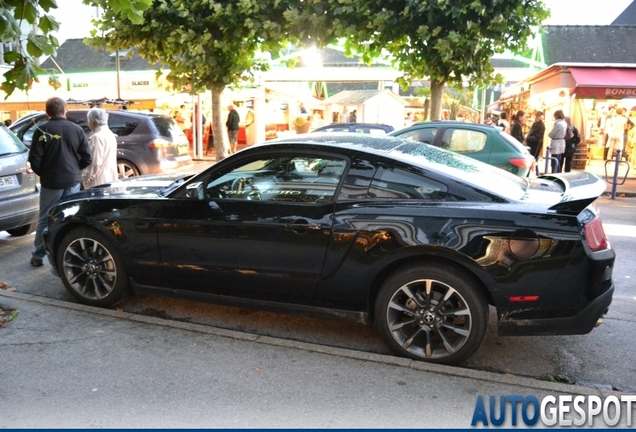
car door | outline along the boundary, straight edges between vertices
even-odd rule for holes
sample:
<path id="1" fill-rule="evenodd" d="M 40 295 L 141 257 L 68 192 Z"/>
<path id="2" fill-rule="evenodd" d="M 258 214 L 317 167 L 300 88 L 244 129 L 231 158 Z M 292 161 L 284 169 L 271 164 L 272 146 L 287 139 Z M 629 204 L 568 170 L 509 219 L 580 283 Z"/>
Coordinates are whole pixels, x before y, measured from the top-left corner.
<path id="1" fill-rule="evenodd" d="M 296 153 L 271 156 L 249 156 L 241 158 L 235 163 L 200 177 L 187 190 L 197 192 L 197 199 L 187 198 L 183 190 L 166 204 L 159 215 L 158 240 L 166 283 L 187 290 L 238 297 L 297 303 L 310 303 L 322 272 L 326 252 L 331 235 L 334 196 L 346 166 L 345 160 L 327 156 Z"/>
<path id="2" fill-rule="evenodd" d="M 445 128 L 440 140 L 436 145 L 448 150 L 463 154 L 486 163 L 490 163 L 490 158 L 492 147 L 489 143 L 488 136 L 486 132 L 463 127 L 455 127 L 451 126 Z"/>

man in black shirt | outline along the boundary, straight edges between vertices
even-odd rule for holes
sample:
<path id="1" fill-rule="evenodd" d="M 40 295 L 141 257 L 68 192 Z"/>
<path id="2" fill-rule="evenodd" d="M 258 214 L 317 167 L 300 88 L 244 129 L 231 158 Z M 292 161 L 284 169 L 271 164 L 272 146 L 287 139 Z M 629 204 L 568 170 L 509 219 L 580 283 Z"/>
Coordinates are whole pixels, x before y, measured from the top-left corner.
<path id="1" fill-rule="evenodd" d="M 45 250 L 42 233 L 47 224 L 47 213 L 61 198 L 79 191 L 81 179 L 80 171 L 90 165 L 92 160 L 85 133 L 79 126 L 65 119 L 66 109 L 66 103 L 59 97 L 53 97 L 46 101 L 46 112 L 49 117 L 49 121 L 38 127 L 33 135 L 31 147 L 29 153 L 29 161 L 34 172 L 40 176 L 41 189 L 40 194 L 39 219 L 37 224 L 34 243 L 35 247 L 30 262 L 34 266 L 39 267 L 43 265 Z"/>
<path id="2" fill-rule="evenodd" d="M 230 146 L 230 154 L 235 153 L 237 150 L 238 133 L 240 128 L 239 124 L 240 122 L 240 117 L 238 113 L 235 109 L 234 105 L 230 104 L 228 107 L 229 112 L 228 117 L 226 122 L 226 126 L 228 130 L 228 134 Z"/>
<path id="3" fill-rule="evenodd" d="M 535 114 L 535 120 L 528 133 L 526 136 L 526 144 L 531 148 L 530 152 L 537 160 L 540 155 L 542 150 L 543 144 L 543 139 L 545 132 L 545 125 L 543 121 L 543 113 L 538 110 Z"/>

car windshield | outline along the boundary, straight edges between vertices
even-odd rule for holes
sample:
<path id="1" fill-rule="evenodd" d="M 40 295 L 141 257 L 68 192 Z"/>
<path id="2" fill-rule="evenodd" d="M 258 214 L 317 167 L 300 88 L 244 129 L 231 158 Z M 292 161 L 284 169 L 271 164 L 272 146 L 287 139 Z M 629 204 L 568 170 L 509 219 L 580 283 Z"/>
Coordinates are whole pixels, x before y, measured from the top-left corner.
<path id="1" fill-rule="evenodd" d="M 500 135 L 504 138 L 505 141 L 509 143 L 518 150 L 522 153 L 523 153 L 527 150 L 526 147 L 515 138 L 509 134 L 504 131 L 499 131 Z"/>
<path id="2" fill-rule="evenodd" d="M 524 196 L 529 184 L 527 179 L 517 176 L 506 171 L 484 163 L 458 153 L 444 150 L 433 146 L 416 142 L 410 142 L 397 148 L 389 153 L 401 153 L 407 159 L 418 165 L 425 164 L 461 181 L 477 186 L 494 194 L 512 200 L 519 200 Z"/>
<path id="3" fill-rule="evenodd" d="M 28 151 L 27 147 L 11 132 L 4 126 L 0 128 L 0 156 L 4 156 L 14 154 L 19 154 Z"/>

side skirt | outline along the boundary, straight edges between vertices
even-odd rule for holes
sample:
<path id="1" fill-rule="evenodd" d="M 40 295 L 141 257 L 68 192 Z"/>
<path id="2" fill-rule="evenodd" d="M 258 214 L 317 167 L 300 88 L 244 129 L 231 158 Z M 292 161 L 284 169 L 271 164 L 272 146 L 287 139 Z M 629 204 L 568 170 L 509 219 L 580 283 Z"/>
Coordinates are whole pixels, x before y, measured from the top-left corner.
<path id="1" fill-rule="evenodd" d="M 155 295 L 165 297 L 198 301 L 228 306 L 278 313 L 292 314 L 305 316 L 313 318 L 328 319 L 365 324 L 369 325 L 371 323 L 369 314 L 365 312 L 343 310 L 275 302 L 242 298 L 205 293 L 181 290 L 138 284 L 131 277 L 130 282 L 131 286 L 136 294 L 142 294 Z"/>

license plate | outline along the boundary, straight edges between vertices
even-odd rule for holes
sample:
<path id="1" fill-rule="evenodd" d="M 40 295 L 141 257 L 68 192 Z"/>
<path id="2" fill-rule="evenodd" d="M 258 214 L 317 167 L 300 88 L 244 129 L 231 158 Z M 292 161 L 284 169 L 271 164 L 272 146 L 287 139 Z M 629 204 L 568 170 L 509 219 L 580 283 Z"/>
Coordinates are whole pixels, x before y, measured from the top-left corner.
<path id="1" fill-rule="evenodd" d="M 178 145 L 177 147 L 177 151 L 179 155 L 187 154 L 189 151 L 189 146 L 187 145 Z"/>
<path id="2" fill-rule="evenodd" d="M 19 184 L 16 175 L 12 175 L 10 176 L 0 177 L 0 190 L 5 190 L 17 188 L 19 187 Z"/>

